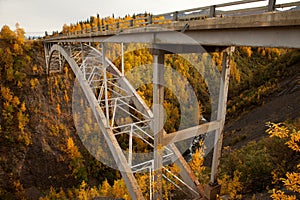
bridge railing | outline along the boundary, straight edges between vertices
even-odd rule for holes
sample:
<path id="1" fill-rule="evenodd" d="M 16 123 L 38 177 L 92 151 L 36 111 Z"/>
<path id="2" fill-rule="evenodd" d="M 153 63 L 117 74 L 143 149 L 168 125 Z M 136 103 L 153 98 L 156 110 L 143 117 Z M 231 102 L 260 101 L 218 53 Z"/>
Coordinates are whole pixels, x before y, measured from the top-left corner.
<path id="1" fill-rule="evenodd" d="M 88 36 L 122 32 L 123 30 L 133 28 L 140 27 L 144 27 L 155 24 L 167 24 L 174 23 L 178 21 L 187 21 L 200 20 L 208 18 L 222 17 L 238 15 L 247 15 L 260 13 L 267 12 L 272 12 L 279 8 L 285 8 L 289 7 L 300 6 L 300 1 L 296 2 L 292 2 L 280 4 L 276 4 L 276 0 L 243 0 L 239 1 L 214 5 L 183 10 L 172 12 L 155 15 L 149 14 L 145 16 L 138 16 L 134 19 L 119 21 L 110 24 L 106 24 L 99 26 L 89 28 L 85 28 L 81 30 L 71 31 L 66 32 L 50 36 L 52 38 L 62 38 L 76 36 Z M 226 7 L 239 6 L 259 2 L 266 2 L 266 5 L 240 9 L 226 9 Z"/>

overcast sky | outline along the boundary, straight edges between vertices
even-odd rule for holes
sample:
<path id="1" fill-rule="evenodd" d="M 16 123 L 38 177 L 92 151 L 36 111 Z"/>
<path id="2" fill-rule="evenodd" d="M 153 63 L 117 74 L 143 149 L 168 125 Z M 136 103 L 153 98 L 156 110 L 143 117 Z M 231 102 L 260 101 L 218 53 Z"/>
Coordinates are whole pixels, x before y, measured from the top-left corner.
<path id="1" fill-rule="evenodd" d="M 57 30 L 61 31 L 63 24 L 75 23 L 79 21 L 87 19 L 91 15 L 95 16 L 98 12 L 102 18 L 114 14 L 116 18 L 118 16 L 122 17 L 127 14 L 140 13 L 149 12 L 153 14 L 157 14 L 179 10 L 192 8 L 235 1 L 238 0 L 0 0 L 0 26 L 9 25 L 13 30 L 16 23 L 17 22 L 24 28 L 27 33 L 48 31 L 50 33 Z M 278 2 L 289 1 L 287 0 L 276 0 Z M 267 4 L 267 0 L 261 4 L 265 5 Z"/>

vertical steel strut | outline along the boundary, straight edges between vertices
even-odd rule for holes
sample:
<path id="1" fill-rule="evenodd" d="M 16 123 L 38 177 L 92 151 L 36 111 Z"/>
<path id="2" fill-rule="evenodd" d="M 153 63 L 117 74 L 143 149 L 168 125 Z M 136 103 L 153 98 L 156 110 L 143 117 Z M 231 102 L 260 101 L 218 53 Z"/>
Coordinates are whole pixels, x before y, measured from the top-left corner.
<path id="1" fill-rule="evenodd" d="M 61 45 L 53 44 L 49 50 L 45 44 L 45 53 L 49 58 L 48 62 L 50 71 L 52 66 L 54 71 L 61 62 L 60 55 L 68 62 L 80 84 L 95 116 L 114 159 L 124 179 L 131 196 L 134 199 L 144 199 L 143 195 L 135 177 L 133 173 L 140 172 L 149 172 L 150 176 L 149 181 L 149 190 L 150 199 L 161 199 L 163 196 L 163 188 L 162 186 L 163 178 L 165 179 L 181 190 L 183 187 L 189 190 L 189 195 L 195 197 L 204 196 L 205 192 L 190 168 L 173 142 L 169 142 L 165 143 L 165 140 L 178 134 L 179 141 L 183 140 L 189 136 L 189 129 L 183 130 L 169 134 L 166 134 L 163 128 L 164 116 L 164 110 L 163 106 L 164 98 L 164 55 L 168 52 L 157 49 L 152 50 L 153 58 L 153 114 L 142 99 L 131 85 L 124 75 L 124 47 L 121 42 L 122 53 L 122 62 L 120 72 L 114 64 L 105 57 L 106 51 L 104 43 L 101 46 L 101 52 L 93 47 L 81 43 L 77 44 L 66 43 Z M 224 52 L 222 72 L 217 119 L 214 123 L 216 145 L 214 149 L 213 167 L 211 177 L 211 183 L 215 183 L 220 152 L 222 144 L 222 130 L 224 125 L 230 65 L 229 62 L 230 51 Z M 133 153 L 134 142 L 133 137 L 139 138 L 153 149 L 152 157 L 147 160 L 135 160 Z M 122 149 L 116 138 L 117 134 L 127 134 L 129 138 L 129 147 L 127 153 Z M 117 110 L 124 112 L 133 120 L 122 124 L 119 124 L 116 114 Z M 180 177 L 168 170 L 164 165 L 172 160 L 180 169 Z M 205 124 L 194 127 L 205 132 L 209 124 Z M 128 110 L 134 110 L 140 117 L 136 116 Z M 175 182 L 167 176 L 172 176 L 178 183 Z M 51 65 L 49 64 L 56 61 L 58 65 Z M 133 101 L 136 107 L 134 107 L 129 103 Z M 54 56 L 55 52 L 60 53 Z M 52 55 L 53 61 L 50 60 Z"/>
<path id="2" fill-rule="evenodd" d="M 164 55 L 161 50 L 156 53 L 158 54 L 153 55 L 153 108 L 153 114 L 154 118 L 153 120 L 154 142 L 154 186 L 155 184 L 154 193 L 154 199 L 162 199 L 162 173 L 163 161 L 162 159 L 164 148 L 162 145 L 163 130 L 164 114 L 163 106 L 164 96 Z"/>
<path id="3" fill-rule="evenodd" d="M 212 164 L 212 169 L 210 181 L 212 184 L 216 183 L 217 179 L 217 169 L 219 165 L 219 161 L 221 154 L 222 145 L 223 133 L 222 133 L 224 126 L 226 114 L 226 109 L 228 90 L 230 74 L 230 57 L 231 53 L 233 50 L 233 48 L 227 48 L 223 53 L 222 69 L 222 73 L 220 83 L 219 99 L 218 102 L 217 120 L 221 122 L 221 126 L 215 132 L 215 140 L 214 144 L 215 144 L 214 148 Z"/>

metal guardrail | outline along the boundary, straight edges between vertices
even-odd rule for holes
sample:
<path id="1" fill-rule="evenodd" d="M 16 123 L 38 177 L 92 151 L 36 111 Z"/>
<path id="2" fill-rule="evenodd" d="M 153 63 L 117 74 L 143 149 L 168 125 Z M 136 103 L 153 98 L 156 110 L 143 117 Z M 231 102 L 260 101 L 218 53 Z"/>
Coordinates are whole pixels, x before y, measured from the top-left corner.
<path id="1" fill-rule="evenodd" d="M 300 1 L 280 4 L 276 4 L 276 0 L 242 0 L 240 1 L 232 2 L 214 5 L 183 10 L 155 15 L 150 15 L 143 17 L 138 16 L 136 19 L 126 20 L 120 22 L 116 22 L 111 24 L 103 24 L 105 25 L 90 28 L 86 28 L 82 30 L 64 33 L 48 36 L 48 38 L 58 38 L 62 36 L 76 36 L 85 35 L 89 33 L 103 34 L 104 35 L 108 33 L 108 31 L 116 31 L 120 32 L 126 29 L 131 28 L 142 27 L 155 24 L 169 24 L 173 22 L 180 21 L 188 21 L 199 20 L 207 18 L 221 17 L 245 14 L 250 14 L 256 12 L 261 12 L 259 13 L 267 12 L 271 12 L 276 11 L 277 8 L 284 8 L 296 6 L 300 6 Z M 224 11 L 216 8 L 223 8 L 233 6 L 255 3 L 256 2 L 265 2 L 268 4 L 265 6 L 255 7 Z"/>

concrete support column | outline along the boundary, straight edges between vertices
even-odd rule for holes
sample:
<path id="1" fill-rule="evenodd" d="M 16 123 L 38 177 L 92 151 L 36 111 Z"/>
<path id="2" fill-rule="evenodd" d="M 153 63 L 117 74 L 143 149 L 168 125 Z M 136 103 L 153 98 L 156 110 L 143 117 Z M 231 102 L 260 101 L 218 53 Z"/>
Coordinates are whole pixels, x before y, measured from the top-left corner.
<path id="1" fill-rule="evenodd" d="M 154 196 L 154 200 L 158 199 L 162 199 L 162 164 L 163 148 L 162 144 L 163 132 L 164 110 L 163 108 L 164 94 L 164 54 L 160 51 L 158 51 L 153 54 L 153 92 L 153 114 L 154 118 L 153 122 L 154 140 Z"/>

